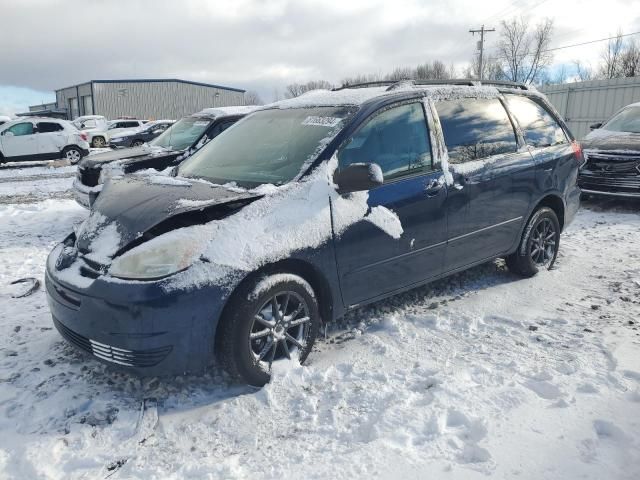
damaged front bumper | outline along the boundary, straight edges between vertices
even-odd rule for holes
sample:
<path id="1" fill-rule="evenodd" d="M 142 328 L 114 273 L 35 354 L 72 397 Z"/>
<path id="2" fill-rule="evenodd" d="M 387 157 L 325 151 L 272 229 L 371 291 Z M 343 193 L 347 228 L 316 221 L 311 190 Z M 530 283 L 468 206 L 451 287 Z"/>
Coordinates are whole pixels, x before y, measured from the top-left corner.
<path id="1" fill-rule="evenodd" d="M 70 344 L 92 355 L 101 362 L 141 375 L 161 376 L 204 372 L 214 360 L 215 333 L 219 317 L 228 294 L 225 290 L 214 286 L 186 289 L 167 289 L 165 281 L 124 281 L 104 275 L 96 275 L 82 265 L 82 259 L 76 259 L 74 265 L 61 269 L 59 259 L 64 247 L 61 243 L 50 253 L 47 263 L 45 282 L 47 298 L 55 327 Z"/>

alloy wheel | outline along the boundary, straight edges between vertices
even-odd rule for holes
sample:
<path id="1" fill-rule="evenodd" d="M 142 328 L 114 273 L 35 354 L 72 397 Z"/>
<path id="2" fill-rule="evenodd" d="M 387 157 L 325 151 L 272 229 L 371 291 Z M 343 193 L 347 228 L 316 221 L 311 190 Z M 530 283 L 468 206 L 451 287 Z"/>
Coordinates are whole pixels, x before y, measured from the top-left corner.
<path id="1" fill-rule="evenodd" d="M 65 158 L 71 162 L 72 164 L 78 162 L 81 158 L 81 154 L 77 149 L 73 148 L 68 150 L 67 150 L 65 154 Z"/>
<path id="2" fill-rule="evenodd" d="M 309 312 L 309 307 L 303 298 L 295 292 L 289 291 L 283 291 L 275 294 L 262 305 L 254 315 L 249 337 L 249 345 L 256 362 L 266 371 L 270 371 L 273 362 L 284 358 L 291 359 L 293 354 L 304 349 L 311 324 L 311 318 Z"/>
<path id="3" fill-rule="evenodd" d="M 104 147 L 106 143 L 103 137 L 97 137 L 93 139 L 93 146 L 96 148 L 102 148 Z"/>
<path id="4" fill-rule="evenodd" d="M 536 225 L 532 234 L 531 241 L 530 254 L 531 258 L 536 265 L 546 266 L 554 258 L 557 246 L 557 233 L 553 223 L 549 218 L 545 218 Z"/>

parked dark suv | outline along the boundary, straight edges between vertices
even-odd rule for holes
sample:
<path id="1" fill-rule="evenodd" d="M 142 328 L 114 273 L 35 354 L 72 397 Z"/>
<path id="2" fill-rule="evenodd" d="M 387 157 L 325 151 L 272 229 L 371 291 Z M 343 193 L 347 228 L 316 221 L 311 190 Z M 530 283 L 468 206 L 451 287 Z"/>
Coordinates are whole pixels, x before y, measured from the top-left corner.
<path id="1" fill-rule="evenodd" d="M 586 136 L 582 143 L 587 162 L 580 171 L 579 178 L 579 184 L 582 190 L 589 195 L 633 198 L 640 199 L 640 102 L 625 107 L 612 116 L 604 125 L 599 123 L 591 126 L 592 132 Z"/>
<path id="2" fill-rule="evenodd" d="M 321 325 L 343 315 L 348 310 L 502 256 L 511 270 L 526 277 L 555 264 L 561 233 L 578 209 L 580 193 L 576 181 L 582 152 L 562 121 L 543 97 L 519 84 L 479 86 L 464 80 L 446 85 L 431 85 L 423 81 L 316 91 L 262 108 L 243 119 L 180 165 L 173 176 L 129 176 L 108 182 L 85 223 L 52 251 L 48 258 L 46 280 L 48 299 L 55 326 L 68 341 L 102 360 L 139 373 L 153 375 L 203 371 L 216 358 L 232 374 L 255 386 L 269 381 L 272 362 L 292 358 L 305 361 Z"/>
<path id="3" fill-rule="evenodd" d="M 162 134 L 145 145 L 125 149 L 121 149 L 89 156 L 79 163 L 76 178 L 73 184 L 74 199 L 85 208 L 90 208 L 91 204 L 99 194 L 107 177 L 151 169 L 159 171 L 176 165 L 255 108 L 241 106 L 239 107 L 228 107 L 210 108 L 183 118 L 171 126 Z"/>

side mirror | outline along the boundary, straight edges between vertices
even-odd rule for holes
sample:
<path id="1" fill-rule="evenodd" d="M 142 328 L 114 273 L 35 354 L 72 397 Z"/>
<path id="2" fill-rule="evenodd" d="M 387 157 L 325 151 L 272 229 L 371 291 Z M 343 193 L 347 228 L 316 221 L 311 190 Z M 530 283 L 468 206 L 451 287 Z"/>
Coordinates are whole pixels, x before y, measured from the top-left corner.
<path id="1" fill-rule="evenodd" d="M 593 130 L 601 128 L 601 126 L 604 124 L 601 122 L 597 122 L 599 123 L 595 123 L 591 125 L 590 124 L 590 129 Z"/>
<path id="2" fill-rule="evenodd" d="M 6 131 L 2 134 L 5 136 L 9 137 L 13 137 L 14 135 L 14 133 L 10 131 Z"/>
<path id="3" fill-rule="evenodd" d="M 382 171 L 379 165 L 374 163 L 367 164 L 365 163 L 354 163 L 341 170 L 337 170 L 334 175 L 334 182 L 337 186 L 338 192 L 342 194 L 346 193 L 369 190 L 378 186 L 382 185 L 384 180 Z"/>

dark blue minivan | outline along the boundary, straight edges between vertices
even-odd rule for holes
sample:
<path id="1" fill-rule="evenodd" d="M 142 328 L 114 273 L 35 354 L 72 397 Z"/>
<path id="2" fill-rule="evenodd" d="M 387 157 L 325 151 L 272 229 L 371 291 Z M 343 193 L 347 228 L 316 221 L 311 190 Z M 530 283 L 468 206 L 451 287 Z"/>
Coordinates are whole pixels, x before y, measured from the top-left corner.
<path id="1" fill-rule="evenodd" d="M 579 209 L 578 168 L 583 161 L 579 145 L 544 97 L 522 85 L 452 81 L 444 85 L 417 81 L 382 85 L 357 85 L 330 91 L 316 91 L 264 107 L 235 124 L 175 169 L 172 175 L 130 175 L 108 181 L 87 220 L 51 252 L 47 262 L 46 287 L 54 324 L 68 341 L 103 361 L 143 374 L 158 375 L 204 372 L 216 359 L 233 375 L 254 386 L 269 382 L 273 361 L 306 360 L 321 325 L 343 315 L 348 310 L 502 256 L 511 270 L 528 277 L 555 264 L 561 232 Z"/>

